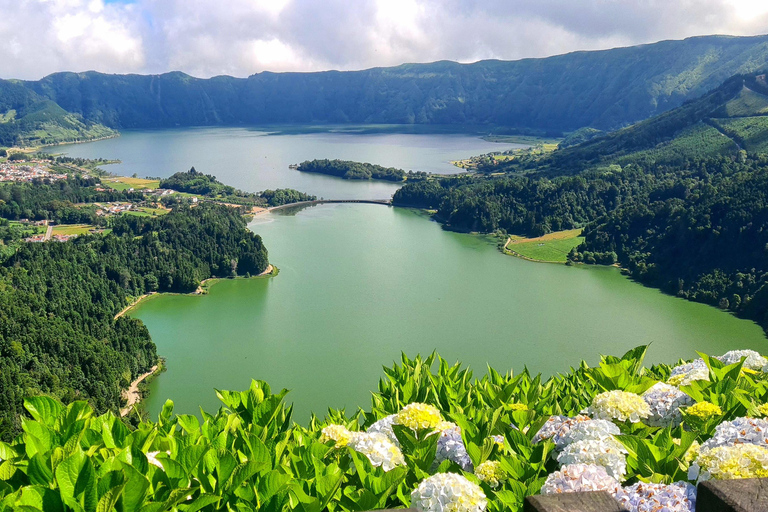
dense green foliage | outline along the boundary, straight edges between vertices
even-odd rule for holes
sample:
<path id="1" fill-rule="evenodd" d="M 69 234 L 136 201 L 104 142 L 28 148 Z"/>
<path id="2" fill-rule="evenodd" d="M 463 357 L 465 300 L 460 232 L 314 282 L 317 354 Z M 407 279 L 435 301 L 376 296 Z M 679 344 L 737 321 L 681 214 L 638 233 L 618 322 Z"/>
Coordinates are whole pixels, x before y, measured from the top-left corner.
<path id="1" fill-rule="evenodd" d="M 533 237 L 556 231 L 581 227 L 616 207 L 623 197 L 633 195 L 633 188 L 646 186 L 644 172 L 630 169 L 620 172 L 610 169 L 602 169 L 575 176 L 564 176 L 552 178 L 533 178 L 516 176 L 493 178 L 468 176 L 457 178 L 435 179 L 407 185 L 395 192 L 392 204 L 438 210 L 436 215 L 452 229 L 460 231 L 491 232 L 499 230 Z"/>
<path id="2" fill-rule="evenodd" d="M 242 191 L 217 180 L 215 176 L 201 173 L 193 167 L 187 172 L 178 172 L 167 178 L 160 181 L 160 188 L 164 188 L 192 194 L 200 195 L 232 203 L 262 206 L 278 206 L 290 203 L 315 200 L 316 197 L 291 189 L 267 190 L 261 193 L 251 193 Z"/>
<path id="3" fill-rule="evenodd" d="M 116 321 L 112 318 L 133 298 L 149 292 L 193 292 L 205 278 L 260 274 L 268 266 L 267 253 L 259 237 L 248 230 L 239 212 L 225 207 L 205 204 L 192 209 L 180 209 L 160 217 L 124 216 L 114 219 L 112 234 L 99 236 L 82 236 L 67 243 L 23 244 L 0 265 L 0 422 L 0 435 L 6 437 L 17 430 L 22 397 L 46 392 L 65 401 L 86 398 L 100 411 L 120 407 L 120 389 L 156 362 L 155 347 L 141 321 L 121 317 Z M 34 196 L 39 187 L 21 187 L 19 194 Z"/>
<path id="4" fill-rule="evenodd" d="M 84 73 L 58 73 L 34 82 L 21 82 L 23 87 L 57 103 L 65 110 L 82 115 L 86 120 L 117 128 L 140 128 L 232 124 L 341 123 L 364 123 L 490 125 L 533 129 L 558 133 L 588 126 L 604 129 L 620 127 L 673 108 L 713 88 L 737 73 L 747 73 L 768 67 L 768 39 L 764 36 L 743 38 L 711 36 L 595 52 L 580 52 L 547 58 L 515 61 L 485 61 L 465 65 L 446 61 L 349 72 L 293 73 L 260 73 L 244 79 L 221 76 L 202 80 L 178 72 L 149 76 Z"/>
<path id="5" fill-rule="evenodd" d="M 768 329 L 768 155 L 742 162 L 726 159 L 702 161 L 656 173 L 658 186 L 640 192 L 633 199 L 592 224 L 585 232 L 586 241 L 572 257 L 576 260 L 606 261 L 618 259 L 636 279 L 682 297 L 728 309 L 758 322 Z"/>
<path id="6" fill-rule="evenodd" d="M 433 355 L 402 360 L 402 364 L 385 369 L 369 410 L 348 416 L 342 411 L 330 411 L 326 420 L 312 419 L 307 428 L 291 423 L 291 408 L 283 403 L 287 390 L 274 394 L 265 382 L 256 381 L 244 392 L 216 391 L 224 407 L 214 414 L 202 412 L 202 421 L 193 415 L 173 415 L 173 403 L 168 401 L 157 419 L 130 429 L 111 413 L 97 417 L 86 402 L 74 402 L 66 407 L 47 397 L 33 397 L 24 403 L 30 417 L 24 418 L 24 433 L 11 442 L 0 444 L 0 455 L 4 460 L 0 481 L 0 509 L 10 511 L 26 505 L 26 510 L 183 511 L 245 510 L 334 512 L 409 507 L 413 490 L 426 478 L 439 472 L 458 473 L 478 485 L 488 500 L 488 512 L 521 511 L 524 497 L 538 494 L 548 475 L 558 468 L 554 442 L 549 439 L 534 443 L 534 436 L 550 415 L 578 415 L 600 393 L 617 390 L 639 394 L 671 375 L 667 364 L 643 369 L 644 346 L 619 357 L 604 357 L 596 368 L 583 363 L 568 373 L 545 380 L 526 371 L 517 375 L 490 369 L 487 375 L 473 381 L 472 372 Z M 696 402 L 717 406 L 720 413 L 704 420 L 682 411 L 682 425 L 661 427 L 614 419 L 614 424 L 622 433 L 614 438 L 626 448 L 626 485 L 639 481 L 670 482 L 687 479 L 686 469 L 697 456 L 697 444 L 710 439 L 717 424 L 747 415 L 759 415 L 758 407 L 768 400 L 768 385 L 764 372 L 742 373 L 742 361 L 728 366 L 704 355 L 709 380 L 697 380 L 680 388 Z M 495 487 L 449 460 L 436 464 L 436 448 L 441 436 L 432 425 L 416 429 L 397 424 L 392 428 L 405 461 L 387 472 L 359 452 L 332 441 L 321 442 L 321 430 L 326 424 L 341 424 L 355 433 L 415 402 L 433 405 L 441 417 L 461 427 L 461 442 L 474 468 L 486 461 L 497 461 L 503 474 Z"/>
<path id="7" fill-rule="evenodd" d="M 562 149 L 581 144 L 599 136 L 604 134 L 604 131 L 589 127 L 585 127 L 568 134 L 558 145 L 558 149 Z"/>
<path id="8" fill-rule="evenodd" d="M 406 177 L 406 173 L 403 169 L 389 168 L 374 164 L 339 160 L 318 159 L 310 161 L 305 161 L 298 165 L 297 170 L 304 172 L 317 173 L 340 177 L 345 179 L 362 180 L 376 179 L 390 181 L 404 181 Z"/>

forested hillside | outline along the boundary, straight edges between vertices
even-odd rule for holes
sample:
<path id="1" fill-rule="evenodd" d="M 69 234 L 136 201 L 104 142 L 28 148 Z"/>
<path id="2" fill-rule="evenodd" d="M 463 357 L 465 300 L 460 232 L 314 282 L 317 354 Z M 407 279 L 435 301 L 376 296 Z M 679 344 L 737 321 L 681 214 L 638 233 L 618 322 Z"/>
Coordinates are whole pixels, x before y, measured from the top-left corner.
<path id="1" fill-rule="evenodd" d="M 86 140 L 116 135 L 115 131 L 93 121 L 86 120 L 79 114 L 68 112 L 53 101 L 39 95 L 17 82 L 0 80 L 0 146 L 26 146 Z"/>
<path id="2" fill-rule="evenodd" d="M 716 305 L 757 321 L 768 331 L 768 114 L 768 84 L 763 75 L 737 75 L 712 92 L 681 107 L 613 133 L 595 136 L 575 145 L 565 144 L 551 155 L 519 154 L 507 162 L 478 169 L 488 174 L 437 179 L 407 184 L 394 195 L 394 204 L 436 209 L 438 218 L 452 230 L 487 232 L 499 231 L 521 235 L 539 236 L 549 232 L 584 227 L 586 240 L 570 257 L 571 261 L 622 265 L 638 280 L 684 298 Z"/>
<path id="3" fill-rule="evenodd" d="M 468 65 L 446 61 L 349 72 L 291 73 L 261 73 L 244 79 L 222 76 L 201 80 L 178 72 L 149 76 L 88 73 L 57 73 L 35 82 L 23 82 L 24 87 L 91 122 L 102 123 L 116 129 L 231 124 L 300 123 L 383 123 L 472 125 L 493 126 L 557 133 L 587 126 L 604 129 L 620 127 L 670 109 L 715 87 L 734 74 L 747 73 L 768 67 L 768 36 L 750 37 L 707 36 L 596 52 L 578 52 L 549 58 L 512 61 L 484 61 Z"/>
<path id="4" fill-rule="evenodd" d="M 404 170 L 395 168 L 389 168 L 374 164 L 349 161 L 321 159 L 319 160 L 305 161 L 298 165 L 297 170 L 302 172 L 319 173 L 338 177 L 346 179 L 359 180 L 368 180 L 373 179 L 389 181 L 404 181 L 407 175 Z"/>
<path id="5" fill-rule="evenodd" d="M 245 192 L 218 181 L 216 177 L 199 172 L 193 166 L 189 171 L 175 173 L 169 177 L 160 181 L 159 187 L 204 196 L 224 202 L 265 207 L 278 206 L 289 203 L 313 200 L 317 197 L 291 189 L 266 190 L 259 193 Z"/>
<path id="6" fill-rule="evenodd" d="M 260 274 L 268 265 L 267 252 L 258 236 L 248 231 L 239 211 L 221 206 L 206 204 L 191 208 L 181 208 L 161 217 L 124 216 L 114 219 L 112 234 L 80 237 L 67 243 L 26 243 L 0 266 L 0 438 L 18 432 L 22 398 L 44 393 L 64 400 L 87 399 L 99 410 L 116 409 L 121 405 L 120 390 L 139 374 L 148 370 L 157 360 L 155 347 L 145 326 L 140 321 L 124 317 L 112 319 L 128 302 L 129 298 L 155 291 L 192 292 L 205 278 Z"/>

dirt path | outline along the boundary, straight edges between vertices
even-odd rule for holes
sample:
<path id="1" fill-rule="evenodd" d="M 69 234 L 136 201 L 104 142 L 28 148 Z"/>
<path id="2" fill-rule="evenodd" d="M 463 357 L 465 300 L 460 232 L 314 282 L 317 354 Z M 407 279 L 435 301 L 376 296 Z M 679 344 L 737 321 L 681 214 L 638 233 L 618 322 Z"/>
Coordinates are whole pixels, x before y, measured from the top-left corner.
<path id="1" fill-rule="evenodd" d="M 150 376 L 156 372 L 159 366 L 155 365 L 151 369 L 150 371 L 140 376 L 130 384 L 130 386 L 127 390 L 123 390 L 122 393 L 127 402 L 126 406 L 120 412 L 121 417 L 125 417 L 130 412 L 132 407 L 142 399 L 137 386 L 146 378 Z"/>
<path id="2" fill-rule="evenodd" d="M 114 320 L 116 320 L 120 317 L 122 316 L 134 307 L 140 302 L 147 297 L 154 294 L 156 292 L 150 292 L 152 293 L 145 294 L 141 296 L 136 300 L 121 310 L 116 316 L 115 314 Z"/>
<path id="3" fill-rule="evenodd" d="M 44 239 L 44 241 L 49 241 L 52 235 L 53 226 L 49 224 L 47 227 L 46 233 Z"/>

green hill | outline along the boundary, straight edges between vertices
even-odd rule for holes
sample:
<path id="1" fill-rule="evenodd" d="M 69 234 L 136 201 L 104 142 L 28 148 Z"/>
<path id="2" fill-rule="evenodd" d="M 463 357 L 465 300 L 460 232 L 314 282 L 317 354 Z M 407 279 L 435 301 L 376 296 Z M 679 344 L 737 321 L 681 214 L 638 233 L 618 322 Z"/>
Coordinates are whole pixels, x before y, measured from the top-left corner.
<path id="1" fill-rule="evenodd" d="M 737 75 L 716 89 L 699 98 L 667 112 L 618 131 L 595 137 L 575 146 L 563 147 L 554 153 L 547 163 L 552 172 L 558 173 L 580 171 L 594 166 L 615 163 L 622 165 L 639 161 L 662 163 L 679 163 L 686 160 L 720 155 L 735 156 L 742 150 L 755 154 L 768 151 L 768 90 L 764 74 L 756 75 Z"/>
<path id="2" fill-rule="evenodd" d="M 733 75 L 768 68 L 768 36 L 748 37 L 707 36 L 603 51 L 579 52 L 547 58 L 512 61 L 483 61 L 469 65 L 445 61 L 347 72 L 291 73 L 260 73 L 247 78 L 219 77 L 199 79 L 177 72 L 159 75 L 110 75 L 98 73 L 57 73 L 35 82 L 24 82 L 24 87 L 91 122 L 102 123 L 115 129 L 234 124 L 382 123 L 476 125 L 487 131 L 505 127 L 506 131 L 523 131 L 560 133 L 588 126 L 605 130 L 625 126 L 676 107 L 711 90 Z"/>
<path id="3" fill-rule="evenodd" d="M 7 81 L 0 81 L 0 146 L 30 146 L 87 140 L 116 135 L 115 131 L 100 124 L 84 120 L 81 115 L 68 112 L 54 102 L 39 95 L 17 82 Z"/>

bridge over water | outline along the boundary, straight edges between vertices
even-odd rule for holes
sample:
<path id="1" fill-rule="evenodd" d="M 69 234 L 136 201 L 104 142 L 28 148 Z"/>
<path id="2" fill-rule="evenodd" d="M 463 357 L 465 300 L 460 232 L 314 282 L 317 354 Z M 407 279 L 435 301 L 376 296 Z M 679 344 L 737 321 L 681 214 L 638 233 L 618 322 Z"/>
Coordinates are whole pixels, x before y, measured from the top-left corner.
<path id="1" fill-rule="evenodd" d="M 374 200 L 356 199 L 329 199 L 325 200 L 318 200 L 297 202 L 268 208 L 269 211 L 271 211 L 293 207 L 300 206 L 310 206 L 318 204 L 333 203 L 354 203 L 375 204 L 391 206 L 391 200 L 389 199 Z"/>

